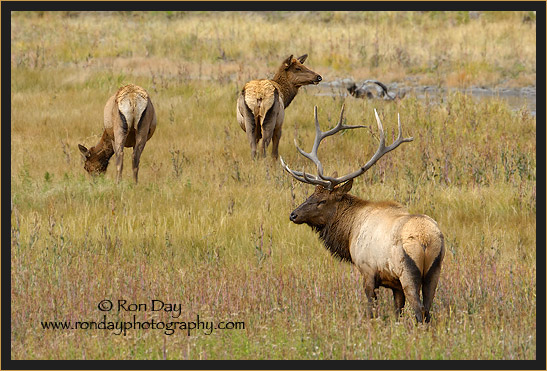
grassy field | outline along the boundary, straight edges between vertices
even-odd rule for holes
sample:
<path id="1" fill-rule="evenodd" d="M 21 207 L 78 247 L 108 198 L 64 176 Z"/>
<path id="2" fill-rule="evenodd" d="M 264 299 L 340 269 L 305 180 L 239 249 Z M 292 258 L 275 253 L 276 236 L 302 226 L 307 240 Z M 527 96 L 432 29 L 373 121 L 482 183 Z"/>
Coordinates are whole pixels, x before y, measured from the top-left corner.
<path id="1" fill-rule="evenodd" d="M 351 97 L 315 95 L 314 87 L 303 88 L 286 112 L 280 153 L 292 168 L 315 171 L 294 148 L 293 137 L 308 151 L 314 138 L 313 106 L 317 104 L 322 130 L 334 125 L 345 102 L 347 123 L 373 125 L 371 130 L 353 130 L 325 141 L 320 152 L 327 173 L 352 171 L 369 159 L 377 147 L 373 108 L 379 111 L 390 139 L 396 132 L 397 112 L 401 117 L 405 134 L 416 138 L 387 156 L 354 183 L 352 194 L 376 200 L 396 200 L 437 220 L 446 238 L 447 251 L 429 325 L 416 325 L 409 310 L 398 323 L 392 313 L 392 292 L 380 288 L 380 318 L 367 320 L 361 276 L 355 267 L 332 258 L 309 227 L 290 223 L 289 214 L 313 189 L 295 181 L 270 159 L 252 161 L 246 137 L 235 121 L 236 94 L 247 79 L 269 77 L 285 56 L 309 53 L 307 64 L 328 82 L 338 78 L 375 78 L 389 82 L 412 78 L 416 83 L 465 88 L 473 84 L 494 87 L 521 87 L 535 84 L 535 16 L 531 13 L 483 13 L 476 19 L 465 12 L 443 13 L 174 13 L 166 12 L 89 14 L 20 12 L 12 16 L 11 123 L 11 297 L 11 357 L 17 359 L 536 359 L 536 119 L 526 108 L 512 109 L 501 99 L 478 100 L 455 91 L 442 99 L 418 99 L 411 95 L 397 102 L 359 100 Z M 112 163 L 106 174 L 92 181 L 84 171 L 77 144 L 95 145 L 102 131 L 102 111 L 107 98 L 126 82 L 141 85 L 150 93 L 158 114 L 158 129 L 143 151 L 138 186 L 132 181 L 128 148 L 123 181 L 117 186 Z M 102 321 L 105 314 L 108 321 L 183 321 L 244 322 L 244 328 L 186 331 L 179 328 L 169 335 L 164 329 L 96 330 L 43 330 L 41 321 Z M 180 315 L 142 307 L 135 311 L 118 307 L 118 301 L 150 304 L 152 300 L 180 304 Z M 113 310 L 101 312 L 97 305 L 106 299 L 114 304 Z"/>

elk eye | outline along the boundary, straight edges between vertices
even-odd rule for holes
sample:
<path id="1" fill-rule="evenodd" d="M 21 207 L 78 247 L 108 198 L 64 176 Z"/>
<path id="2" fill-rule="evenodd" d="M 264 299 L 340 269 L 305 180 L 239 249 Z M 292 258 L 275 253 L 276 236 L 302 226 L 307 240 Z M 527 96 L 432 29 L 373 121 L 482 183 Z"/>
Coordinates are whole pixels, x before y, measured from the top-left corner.
<path id="1" fill-rule="evenodd" d="M 326 203 L 326 200 L 322 200 L 318 202 L 317 206 L 320 206 Z"/>

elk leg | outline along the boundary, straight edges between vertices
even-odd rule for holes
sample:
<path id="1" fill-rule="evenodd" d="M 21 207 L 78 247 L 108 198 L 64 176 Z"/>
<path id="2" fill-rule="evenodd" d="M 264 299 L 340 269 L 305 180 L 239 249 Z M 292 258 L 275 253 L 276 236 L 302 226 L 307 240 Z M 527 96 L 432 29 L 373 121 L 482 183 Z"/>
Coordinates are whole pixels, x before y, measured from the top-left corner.
<path id="1" fill-rule="evenodd" d="M 266 157 L 266 149 L 270 141 L 265 138 L 263 138 L 260 148 L 260 151 L 261 155 L 263 158 Z"/>
<path id="2" fill-rule="evenodd" d="M 264 128 L 263 126 L 263 134 L 261 151 L 263 157 L 266 157 L 266 150 L 269 145 L 273 135 L 272 130 L 268 127 L 269 128 Z"/>
<path id="3" fill-rule="evenodd" d="M 246 122 L 246 132 L 249 143 L 251 147 L 251 155 L 254 160 L 256 157 L 256 150 L 258 141 L 257 138 L 256 132 L 256 128 L 254 124 L 248 120 Z"/>
<path id="4" fill-rule="evenodd" d="M 266 156 L 266 149 L 269 144 L 269 143 L 266 142 L 268 141 L 263 141 L 262 146 L 262 151 L 261 149 L 262 157 L 263 158 L 267 157 Z"/>
<path id="5" fill-rule="evenodd" d="M 439 258 L 437 258 L 432 265 L 426 275 L 424 279 L 422 290 L 424 307 L 425 317 L 425 322 L 430 322 L 430 310 L 433 300 L 438 282 L 440 274 L 441 266 Z"/>
<path id="6" fill-rule="evenodd" d="M 405 304 L 405 296 L 403 291 L 398 289 L 392 289 L 394 300 L 395 312 L 398 320 L 401 315 L 402 310 Z"/>
<path id="7" fill-rule="evenodd" d="M 138 183 L 138 173 L 139 169 L 140 157 L 145 146 L 147 139 L 148 133 L 143 133 L 139 132 L 136 136 L 136 141 L 135 145 L 133 149 L 133 159 L 132 163 L 134 180 L 135 180 L 135 183 Z"/>
<path id="8" fill-rule="evenodd" d="M 280 125 L 278 125 L 274 130 L 273 134 L 272 143 L 272 158 L 276 160 L 277 160 L 279 156 L 278 151 L 279 144 L 282 130 Z"/>
<path id="9" fill-rule="evenodd" d="M 273 141 L 272 156 L 276 161 L 279 156 L 278 152 L 279 144 L 282 132 L 282 128 L 284 117 L 284 108 L 280 99 L 276 109 L 277 114 L 275 117 L 275 123 L 273 135 Z"/>
<path id="10" fill-rule="evenodd" d="M 264 134 L 263 121 L 260 116 L 255 116 L 255 138 L 257 145 L 257 147 L 259 142 L 261 138 L 262 140 L 260 151 L 262 155 L 262 157 L 265 157 L 266 151 L 267 142 L 264 139 Z"/>
<path id="11" fill-rule="evenodd" d="M 117 179 L 117 183 L 119 183 L 121 179 L 123 167 L 123 158 L 124 154 L 123 152 L 125 144 L 127 137 L 127 132 L 120 130 L 116 136 L 115 134 L 114 145 L 114 150 L 116 157 Z"/>
<path id="12" fill-rule="evenodd" d="M 423 323 L 424 307 L 420 299 L 420 290 L 423 280 L 422 270 L 416 265 L 416 261 L 414 259 L 420 259 L 417 257 L 413 259 L 407 252 L 419 251 L 422 247 L 411 242 L 402 246 L 403 256 L 403 270 L 400 279 L 404 294 L 407 300 L 415 312 L 416 319 L 419 323 Z"/>
<path id="13" fill-rule="evenodd" d="M 366 296 L 368 301 L 368 313 L 370 318 L 374 318 L 378 314 L 377 311 L 377 294 L 376 292 L 377 288 L 375 285 L 374 279 L 372 277 L 369 279 L 365 279 L 364 287 Z"/>
<path id="14" fill-rule="evenodd" d="M 418 323 L 423 323 L 424 307 L 421 302 L 419 294 L 419 290 L 421 285 L 421 279 L 418 280 L 417 278 L 408 274 L 408 272 L 404 272 L 401 278 L 401 282 L 403 289 L 404 294 L 415 313 L 415 316 Z"/>

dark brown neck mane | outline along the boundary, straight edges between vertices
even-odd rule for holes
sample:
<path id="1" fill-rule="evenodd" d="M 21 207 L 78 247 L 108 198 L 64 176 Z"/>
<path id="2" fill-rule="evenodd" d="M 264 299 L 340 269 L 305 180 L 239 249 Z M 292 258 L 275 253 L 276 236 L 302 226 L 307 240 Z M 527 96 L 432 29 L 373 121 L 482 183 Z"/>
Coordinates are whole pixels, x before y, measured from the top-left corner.
<path id="1" fill-rule="evenodd" d="M 279 85 L 281 90 L 281 94 L 283 98 L 284 108 L 287 108 L 292 101 L 296 95 L 299 87 L 294 84 L 288 80 L 286 71 L 282 68 L 279 69 L 272 80 Z"/>
<path id="2" fill-rule="evenodd" d="M 332 255 L 343 261 L 352 262 L 350 251 L 350 242 L 352 237 L 354 226 L 354 221 L 357 214 L 356 211 L 368 203 L 368 202 L 351 195 L 345 194 L 339 203 L 336 211 L 330 221 L 325 226 L 316 226 L 312 228 L 319 233 L 319 237 Z"/>
<path id="3" fill-rule="evenodd" d="M 101 163 L 102 167 L 106 170 L 106 168 L 111 157 L 113 156 L 114 152 L 112 141 L 113 139 L 108 135 L 106 130 L 105 130 L 98 144 L 90 149 L 91 153 L 95 156 L 96 160 Z"/>

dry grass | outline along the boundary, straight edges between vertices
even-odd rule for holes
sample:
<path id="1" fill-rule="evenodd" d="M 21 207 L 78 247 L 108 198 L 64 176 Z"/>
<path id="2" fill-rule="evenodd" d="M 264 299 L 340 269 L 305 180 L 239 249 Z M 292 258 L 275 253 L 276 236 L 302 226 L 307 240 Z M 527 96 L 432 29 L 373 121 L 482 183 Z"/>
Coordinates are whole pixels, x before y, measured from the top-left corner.
<path id="1" fill-rule="evenodd" d="M 12 20 L 12 198 L 14 206 L 11 218 L 12 359 L 536 359 L 536 120 L 526 109 L 512 110 L 500 99 L 478 101 L 457 92 L 440 101 L 409 97 L 395 104 L 314 95 L 314 87 L 304 88 L 287 111 L 280 152 L 291 167 L 313 169 L 294 151 L 293 136 L 307 150 L 313 141 L 313 105 L 318 105 L 322 129 L 333 125 L 345 101 L 348 124 L 373 124 L 373 108 L 377 108 L 390 135 L 396 130 L 396 112 L 400 112 L 405 132 L 416 140 L 389 154 L 355 183 L 352 193 L 364 198 L 399 200 L 413 212 L 426 213 L 438 221 L 446 237 L 447 252 L 429 326 L 416 326 L 410 313 L 397 323 L 391 313 L 391 293 L 380 289 L 380 319 L 366 319 L 361 277 L 355 268 L 332 259 L 309 227 L 290 224 L 288 214 L 312 189 L 296 183 L 269 159 L 252 162 L 246 139 L 235 120 L 235 97 L 244 79 L 267 76 L 287 52 L 309 52 L 309 65 L 328 79 L 355 73 L 355 79 L 386 74 L 434 79 L 436 73 L 419 70 L 441 54 L 447 56 L 441 67 L 453 71 L 458 64 L 474 80 L 496 85 L 514 73 L 514 81 L 535 76 L 535 24 L 522 23 L 523 14 L 484 14 L 479 20 L 458 20 L 458 14 L 372 14 L 313 13 L 311 19 L 298 15 L 262 14 L 262 34 L 248 20 L 251 14 L 205 14 L 113 14 L 106 17 L 16 14 Z M 139 185 L 134 186 L 127 165 L 121 185 L 116 185 L 113 164 L 104 176 L 91 181 L 84 172 L 76 144 L 94 145 L 101 132 L 102 109 L 107 97 L 120 85 L 131 81 L 148 89 L 158 112 L 158 130 L 143 152 Z M 155 299 L 182 304 L 182 320 L 245 321 L 245 330 L 165 334 L 159 330 L 133 330 L 121 336 L 108 331 L 45 331 L 39 321 L 58 320 L 101 320 L 97 304 L 105 298 L 141 303 Z M 377 141 L 367 130 L 347 132 L 324 142 L 321 153 L 327 172 L 352 170 L 372 155 Z M 403 45 L 413 62 L 403 68 L 394 61 L 360 69 L 356 66 L 370 64 L 376 26 L 382 40 L 378 55 L 389 61 L 395 45 Z M 137 320 L 168 319 L 163 313 L 137 312 Z M 288 34 L 297 28 L 309 35 L 287 44 Z M 130 321 L 133 314 L 113 311 L 108 319 Z M 358 44 L 366 46 L 364 59 L 353 54 Z M 142 33 L 121 35 L 122 24 Z M 442 24 L 450 29 L 443 32 L 431 32 Z M 516 58 L 525 70 L 514 72 Z M 216 59 L 223 49 L 227 60 Z"/>
<path id="2" fill-rule="evenodd" d="M 266 12 L 160 13 L 133 13 L 111 14 L 85 13 L 78 17 L 52 12 L 37 14 L 17 13 L 12 29 L 14 52 L 11 59 L 14 65 L 45 69 L 78 64 L 78 79 L 85 79 L 85 69 L 99 68 L 147 77 L 154 73 L 172 77 L 182 74 L 201 76 L 222 75 L 236 79 L 239 83 L 250 78 L 269 75 L 286 53 L 310 53 L 309 64 L 321 68 L 328 81 L 339 77 L 356 79 L 379 78 L 388 82 L 402 80 L 410 74 L 424 85 L 433 82 L 446 86 L 465 87 L 472 85 L 502 86 L 535 84 L 535 14 L 525 12 L 486 12 L 476 19 L 470 19 L 468 12 Z"/>

